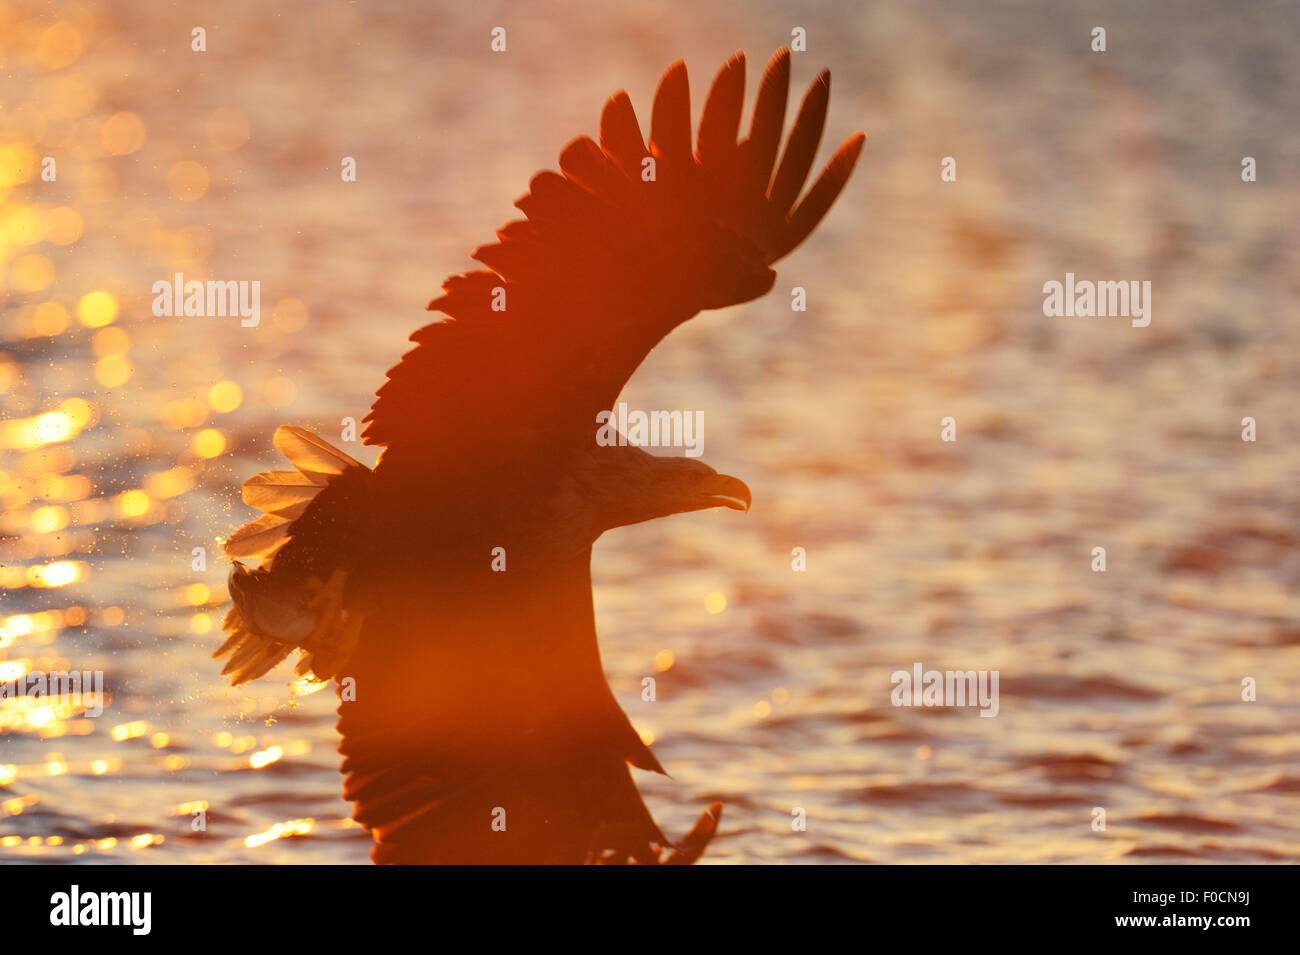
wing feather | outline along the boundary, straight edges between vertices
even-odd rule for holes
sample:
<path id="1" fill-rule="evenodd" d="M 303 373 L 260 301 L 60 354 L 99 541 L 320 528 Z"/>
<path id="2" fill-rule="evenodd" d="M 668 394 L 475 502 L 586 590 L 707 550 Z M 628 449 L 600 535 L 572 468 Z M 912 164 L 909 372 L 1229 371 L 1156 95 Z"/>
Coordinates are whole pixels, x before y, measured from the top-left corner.
<path id="1" fill-rule="evenodd" d="M 602 112 L 600 124 L 600 147 L 620 168 L 629 180 L 636 180 L 640 177 L 644 158 L 650 154 L 645 144 L 633 106 L 627 93 L 622 90 L 608 100 Z"/>
<path id="2" fill-rule="evenodd" d="M 866 139 L 865 133 L 858 133 L 843 144 L 805 197 L 794 210 L 790 218 L 789 231 L 783 242 L 775 251 L 780 255 L 786 254 L 803 241 L 821 221 L 845 185 L 857 161 Z"/>
<path id="3" fill-rule="evenodd" d="M 490 270 L 451 277 L 428 307 L 448 317 L 411 335 L 417 346 L 394 367 L 366 419 L 365 442 L 387 446 L 377 472 L 417 479 L 438 458 L 462 461 L 469 468 L 496 468 L 542 450 L 588 441 L 596 412 L 611 407 L 627 378 L 664 335 L 702 309 L 747 301 L 768 291 L 776 277 L 768 266 L 797 246 L 824 215 L 844 185 L 861 149 L 861 135 L 844 144 L 803 201 L 795 204 L 819 146 L 828 102 L 829 74 L 820 74 L 806 94 L 775 175 L 791 71 L 790 52 L 782 48 L 764 70 L 746 139 L 737 141 L 744 96 L 745 57 L 737 53 L 719 70 L 703 107 L 696 156 L 692 154 L 689 86 L 685 65 L 677 61 L 664 74 L 653 100 L 648 148 L 628 95 L 619 91 L 603 105 L 598 143 L 585 136 L 571 141 L 560 154 L 560 172 L 539 172 L 515 204 L 528 219 L 507 226 L 472 255 Z M 308 473 L 335 473 L 349 464 L 299 443 L 295 465 Z M 484 447 L 484 434 L 527 436 L 517 449 Z M 656 157 L 655 176 L 643 178 L 642 160 Z"/>
<path id="4" fill-rule="evenodd" d="M 714 80 L 704 106 L 698 136 L 697 155 L 701 166 L 712 171 L 728 170 L 732 167 L 738 146 L 737 139 L 743 106 L 745 74 L 745 56 L 737 52 L 719 71 Z"/>
<path id="5" fill-rule="evenodd" d="M 663 75 L 655 95 L 652 110 L 650 147 L 653 155 L 670 166 L 671 170 L 685 169 L 691 162 L 691 138 L 689 89 L 686 65 L 680 60 L 670 66 Z"/>
<path id="6" fill-rule="evenodd" d="M 739 177 L 746 192 L 766 193 L 780 140 L 786 110 L 790 72 L 790 52 L 784 48 L 777 52 L 767 66 L 761 81 L 748 138 L 744 146 L 744 161 Z"/>
<path id="7" fill-rule="evenodd" d="M 824 70 L 809 88 L 802 103 L 769 191 L 769 198 L 773 206 L 783 217 L 787 214 L 803 187 L 813 163 L 823 130 L 830 92 L 830 73 Z"/>

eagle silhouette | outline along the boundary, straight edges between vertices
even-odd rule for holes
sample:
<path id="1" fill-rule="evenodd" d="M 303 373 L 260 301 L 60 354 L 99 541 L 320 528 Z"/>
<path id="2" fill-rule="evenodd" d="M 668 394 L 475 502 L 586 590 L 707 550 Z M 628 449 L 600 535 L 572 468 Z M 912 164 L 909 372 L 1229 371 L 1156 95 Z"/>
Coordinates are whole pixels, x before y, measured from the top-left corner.
<path id="1" fill-rule="evenodd" d="M 384 449 L 372 470 L 301 428 L 282 426 L 273 441 L 295 468 L 256 475 L 244 484 L 243 500 L 266 513 L 225 543 L 231 558 L 262 558 L 254 570 L 235 560 L 221 656 L 233 685 L 260 677 L 298 649 L 297 674 L 337 682 L 344 795 L 373 836 L 375 863 L 690 863 L 700 856 L 717 827 L 721 806 L 714 803 L 680 843 L 665 839 L 640 797 L 628 767 L 665 772 L 618 705 L 603 674 L 594 624 L 590 570 L 591 544 L 607 529 L 718 505 L 746 511 L 752 500 L 747 485 L 692 458 L 654 456 L 634 446 L 595 441 L 597 413 L 611 408 L 632 372 L 667 333 L 699 312 L 751 301 L 773 288 L 775 263 L 808 236 L 842 190 L 866 140 L 861 131 L 847 140 L 799 202 L 821 138 L 831 85 L 828 71 L 817 76 L 804 98 L 778 164 L 791 56 L 782 48 L 765 68 L 747 138 L 739 139 L 746 60 L 738 53 L 717 74 L 703 110 L 693 153 L 687 71 L 680 60 L 666 71 L 654 97 L 648 147 L 625 91 L 607 100 L 597 141 L 580 136 L 562 150 L 559 172 L 539 172 L 516 205 L 525 214 L 472 254 L 486 269 L 451 277 L 428 307 L 446 316 L 411 335 L 416 346 L 391 369 L 367 418 L 363 439 Z"/>

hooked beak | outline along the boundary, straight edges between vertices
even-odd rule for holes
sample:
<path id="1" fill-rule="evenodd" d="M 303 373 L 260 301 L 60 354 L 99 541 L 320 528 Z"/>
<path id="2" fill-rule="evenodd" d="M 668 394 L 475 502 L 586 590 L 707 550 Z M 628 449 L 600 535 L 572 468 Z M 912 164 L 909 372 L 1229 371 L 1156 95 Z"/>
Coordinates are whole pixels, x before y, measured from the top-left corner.
<path id="1" fill-rule="evenodd" d="M 737 510 L 748 511 L 752 502 L 752 494 L 747 485 L 739 479 L 726 474 L 714 474 L 702 489 L 703 499 L 700 508 L 717 507 L 721 506 Z"/>

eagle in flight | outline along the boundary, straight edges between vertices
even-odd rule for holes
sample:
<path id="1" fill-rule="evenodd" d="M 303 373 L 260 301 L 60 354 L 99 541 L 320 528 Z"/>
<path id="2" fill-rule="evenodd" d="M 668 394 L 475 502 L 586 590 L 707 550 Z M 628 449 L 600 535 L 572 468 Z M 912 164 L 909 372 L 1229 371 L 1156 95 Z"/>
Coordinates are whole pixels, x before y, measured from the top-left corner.
<path id="1" fill-rule="evenodd" d="M 692 152 L 688 78 L 680 60 L 665 72 L 654 98 L 647 146 L 626 92 L 610 97 L 600 117 L 599 142 L 580 136 L 562 151 L 559 170 L 538 173 L 515 205 L 525 214 L 472 254 L 486 269 L 451 277 L 428 308 L 445 316 L 410 336 L 415 345 L 390 371 L 365 422 L 364 442 L 384 449 L 372 470 L 302 428 L 280 426 L 273 441 L 295 469 L 258 474 L 243 485 L 243 500 L 266 514 L 233 534 L 224 547 L 231 558 L 262 559 L 252 570 L 235 560 L 225 641 L 215 653 L 234 685 L 261 677 L 298 649 L 298 675 L 337 683 L 344 795 L 373 836 L 375 863 L 689 863 L 698 858 L 716 829 L 721 806 L 714 803 L 681 842 L 668 841 L 645 808 L 627 766 L 664 773 L 614 698 L 603 672 L 594 624 L 590 570 L 591 545 L 605 530 L 719 505 L 745 511 L 752 501 L 747 485 L 692 458 L 654 456 L 631 444 L 596 442 L 597 414 L 612 407 L 632 372 L 667 333 L 699 312 L 752 301 L 773 288 L 771 266 L 807 238 L 846 184 L 866 135 L 850 136 L 800 201 L 822 134 L 830 87 L 828 71 L 813 80 L 777 163 L 786 109 L 791 53 L 782 48 L 764 70 L 747 137 L 738 138 L 746 76 L 743 53 L 730 58 L 713 81 Z"/>

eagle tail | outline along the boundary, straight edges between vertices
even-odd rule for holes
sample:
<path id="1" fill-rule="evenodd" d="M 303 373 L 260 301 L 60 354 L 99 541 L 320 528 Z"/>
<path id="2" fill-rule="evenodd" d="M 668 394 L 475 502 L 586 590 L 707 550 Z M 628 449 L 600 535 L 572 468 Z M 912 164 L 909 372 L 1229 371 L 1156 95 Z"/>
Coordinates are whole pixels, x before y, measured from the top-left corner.
<path id="1" fill-rule="evenodd" d="M 335 567 L 322 576 L 295 573 L 296 565 L 281 571 L 274 558 L 292 538 L 294 525 L 325 488 L 353 469 L 368 472 L 363 464 L 302 428 L 285 424 L 275 431 L 274 445 L 296 469 L 292 471 L 268 471 L 248 479 L 242 487 L 242 501 L 266 513 L 236 532 L 225 543 L 225 553 L 232 558 L 261 558 L 261 565 L 250 570 L 236 559 L 228 582 L 233 605 L 222 623 L 228 638 L 213 654 L 214 658 L 229 657 L 222 672 L 236 685 L 264 676 L 296 649 L 303 650 L 295 673 L 321 680 L 330 679 L 350 656 L 360 631 L 363 616 L 342 606 L 348 571 Z"/>

